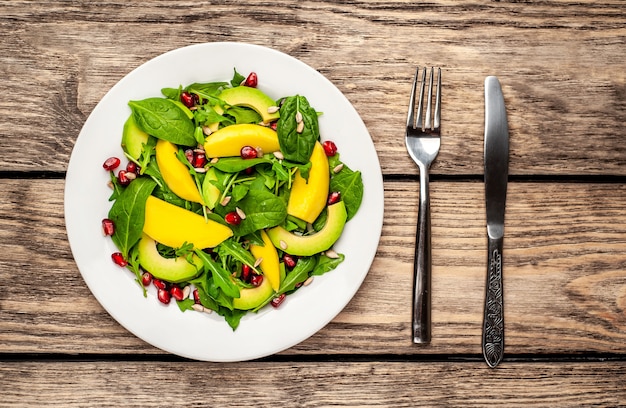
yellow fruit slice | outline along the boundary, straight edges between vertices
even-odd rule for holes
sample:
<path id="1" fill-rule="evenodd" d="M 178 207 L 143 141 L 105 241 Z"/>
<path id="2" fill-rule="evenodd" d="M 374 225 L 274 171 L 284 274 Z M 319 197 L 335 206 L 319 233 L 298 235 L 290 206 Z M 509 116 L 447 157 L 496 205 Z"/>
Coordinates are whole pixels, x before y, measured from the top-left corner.
<path id="1" fill-rule="evenodd" d="M 194 180 L 189 172 L 188 167 L 177 158 L 178 149 L 176 145 L 168 141 L 158 139 L 156 146 L 156 160 L 160 171 L 167 186 L 178 196 L 186 200 L 203 204 L 203 201 Z"/>
<path id="2" fill-rule="evenodd" d="M 261 230 L 261 236 L 265 245 L 263 246 L 252 244 L 250 246 L 250 251 L 256 259 L 262 259 L 260 266 L 264 276 L 270 283 L 273 290 L 278 291 L 280 284 L 280 270 L 278 254 L 276 248 L 265 231 Z"/>
<path id="3" fill-rule="evenodd" d="M 310 159 L 312 165 L 309 174 L 308 181 L 301 176 L 299 171 L 296 173 L 287 207 L 287 213 L 310 223 L 313 223 L 326 205 L 329 189 L 329 166 L 327 157 L 321 144 L 317 141 Z"/>
<path id="4" fill-rule="evenodd" d="M 269 153 L 280 150 L 280 146 L 276 132 L 269 127 L 253 124 L 236 124 L 219 129 L 206 138 L 204 145 L 207 157 L 220 157 L 239 156 L 242 147 L 247 146 L 251 146 L 255 148 L 261 148 L 264 152 Z"/>
<path id="5" fill-rule="evenodd" d="M 213 248 L 233 235 L 232 230 L 228 227 L 212 220 L 207 220 L 202 216 L 152 196 L 146 200 L 145 221 L 143 231 L 154 240 L 172 248 L 180 248 L 186 243 L 191 243 L 196 249 Z"/>

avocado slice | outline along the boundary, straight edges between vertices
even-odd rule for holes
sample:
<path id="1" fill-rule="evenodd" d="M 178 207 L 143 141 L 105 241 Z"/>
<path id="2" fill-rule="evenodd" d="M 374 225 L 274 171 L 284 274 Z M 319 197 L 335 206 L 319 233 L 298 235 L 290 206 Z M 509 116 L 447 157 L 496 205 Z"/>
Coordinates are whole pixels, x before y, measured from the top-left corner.
<path id="1" fill-rule="evenodd" d="M 279 226 L 272 228 L 267 231 L 268 235 L 274 246 L 281 249 L 288 254 L 300 256 L 310 256 L 328 249 L 337 241 L 341 234 L 345 225 L 347 218 L 347 214 L 344 202 L 340 201 L 327 207 L 328 214 L 326 222 L 323 228 L 316 233 L 309 235 L 296 235 Z"/>
<path id="2" fill-rule="evenodd" d="M 243 106 L 248 107 L 256 111 L 262 118 L 263 122 L 268 123 L 278 119 L 279 115 L 278 111 L 270 114 L 267 110 L 271 107 L 276 106 L 276 102 L 271 98 L 259 89 L 245 86 L 238 86 L 231 88 L 226 88 L 219 94 L 218 98 L 222 100 L 227 104 L 233 106 Z"/>
<path id="3" fill-rule="evenodd" d="M 136 123 L 132 115 L 132 113 L 124 124 L 121 145 L 123 150 L 131 157 L 136 160 L 139 160 L 144 144 L 148 144 L 149 140 L 152 136 L 140 129 Z"/>
<path id="4" fill-rule="evenodd" d="M 186 281 L 193 278 L 199 274 L 202 264 L 202 262 L 199 257 L 194 254 L 191 259 L 192 263 L 189 263 L 185 257 L 169 258 L 161 256 L 157 249 L 157 242 L 144 233 L 138 244 L 138 259 L 141 266 L 156 278 L 174 283 Z"/>
<path id="5" fill-rule="evenodd" d="M 261 284 L 257 287 L 240 289 L 240 298 L 233 298 L 233 308 L 241 310 L 249 310 L 257 308 L 267 301 L 275 294 L 269 279 L 264 278 Z"/>

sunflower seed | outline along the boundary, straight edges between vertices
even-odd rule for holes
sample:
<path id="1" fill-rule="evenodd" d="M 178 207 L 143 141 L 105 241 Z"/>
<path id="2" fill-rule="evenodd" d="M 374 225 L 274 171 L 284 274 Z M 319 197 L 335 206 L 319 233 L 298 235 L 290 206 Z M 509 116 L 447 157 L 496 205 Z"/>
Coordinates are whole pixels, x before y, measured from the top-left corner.
<path id="1" fill-rule="evenodd" d="M 276 151 L 272 153 L 274 154 L 273 155 L 277 158 L 275 159 L 282 160 L 284 159 L 284 156 L 281 151 Z"/>
<path id="2" fill-rule="evenodd" d="M 239 216 L 242 220 L 246 219 L 246 215 L 245 212 L 238 207 L 236 207 L 236 211 Z"/>
<path id="3" fill-rule="evenodd" d="M 262 263 L 263 259 L 264 258 L 260 257 L 256 259 L 254 264 L 254 268 L 256 268 Z"/>
<path id="4" fill-rule="evenodd" d="M 304 128 L 304 122 L 299 122 L 296 129 L 296 132 L 300 134 L 303 132 Z"/>
<path id="5" fill-rule="evenodd" d="M 337 174 L 338 173 L 344 168 L 344 164 L 342 163 L 338 165 L 333 168 L 333 173 Z"/>
<path id="6" fill-rule="evenodd" d="M 287 243 L 285 241 L 281 240 L 280 239 L 279 245 L 282 250 L 286 250 L 288 247 Z"/>
<path id="7" fill-rule="evenodd" d="M 225 196 L 221 202 L 220 201 L 220 205 L 225 206 L 230 202 L 231 198 L 231 196 Z"/>
<path id="8" fill-rule="evenodd" d="M 339 256 L 337 252 L 332 249 L 330 249 L 326 251 L 325 254 L 328 258 L 335 259 L 339 258 Z"/>
<path id="9" fill-rule="evenodd" d="M 203 126 L 202 129 L 203 133 L 207 136 L 211 135 L 214 132 L 210 129 L 211 128 L 207 126 Z"/>
<path id="10" fill-rule="evenodd" d="M 297 123 L 299 123 L 303 122 L 303 116 L 301 112 L 299 111 L 298 111 L 295 116 L 295 119 Z"/>
<path id="11" fill-rule="evenodd" d="M 307 286 L 311 284 L 313 282 L 314 278 L 315 277 L 311 276 L 303 282 L 303 286 Z"/>
<path id="12" fill-rule="evenodd" d="M 271 114 L 275 113 L 279 111 L 279 107 L 277 106 L 271 106 L 269 107 L 268 107 L 267 111 L 270 115 Z"/>

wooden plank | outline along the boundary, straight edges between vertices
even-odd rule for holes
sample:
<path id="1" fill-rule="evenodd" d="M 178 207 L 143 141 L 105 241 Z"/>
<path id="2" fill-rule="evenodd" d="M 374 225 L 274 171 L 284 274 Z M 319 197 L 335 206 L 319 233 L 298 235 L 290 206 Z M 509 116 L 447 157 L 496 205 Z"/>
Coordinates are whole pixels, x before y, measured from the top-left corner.
<path id="1" fill-rule="evenodd" d="M 504 255 L 505 281 L 506 355 L 547 354 L 626 353 L 626 186 L 619 184 L 546 183 L 510 183 Z M 382 236 L 375 261 L 362 287 L 343 312 L 319 333 L 283 354 L 466 354 L 479 355 L 486 259 L 486 246 L 482 182 L 432 182 L 433 284 L 433 344 L 424 348 L 410 343 L 410 308 L 413 252 L 417 205 L 417 185 L 413 182 L 386 182 L 385 187 L 386 209 Z M 0 312 L 0 353 L 160 353 L 123 329 L 101 308 L 84 283 L 73 261 L 63 226 L 63 180 L 5 180 L 0 180 L 0 187 L 5 193 L 0 201 Z"/>
<path id="2" fill-rule="evenodd" d="M 438 1 L 422 5 L 404 1 L 387 2 L 343 3 L 313 1 L 304 3 L 281 0 L 271 6 L 244 1 L 235 8 L 227 2 L 218 4 L 139 2 L 124 8 L 113 2 L 86 4 L 10 1 L 1 2 L 0 33 L 4 40 L 0 46 L 0 65 L 5 81 L 0 82 L 0 92 L 11 97 L 0 100 L 0 171 L 64 171 L 72 148 L 84 121 L 104 94 L 129 71 L 163 52 L 189 44 L 214 41 L 241 41 L 269 46 L 297 57 L 326 75 L 345 94 L 365 120 L 380 157 L 384 174 L 417 174 L 417 170 L 406 154 L 403 138 L 408 92 L 415 66 L 426 64 L 443 67 L 444 83 L 442 149 L 432 170 L 433 174 L 482 174 L 483 99 L 482 82 L 486 75 L 497 74 L 502 82 L 508 109 L 511 138 L 511 174 L 626 174 L 624 145 L 622 139 L 625 107 L 626 79 L 623 70 L 610 68 L 623 64 L 626 46 L 623 5 L 620 1 L 576 3 L 549 1 L 537 3 L 499 3 L 480 5 L 470 2 Z M 155 83 L 155 93 L 163 85 Z"/>
<path id="3" fill-rule="evenodd" d="M 94 406 L 105 407 L 190 406 L 269 407 L 279 406 L 292 407 L 366 407 L 462 406 L 467 407 L 500 406 L 519 407 L 619 406 L 626 402 L 626 362 L 529 363 L 505 363 L 493 371 L 481 363 L 457 362 L 295 362 L 258 362 L 238 364 L 209 364 L 189 362 L 59 361 L 28 362 L 10 361 L 0 364 L 0 387 L 5 407 L 55 406 L 72 407 Z"/>

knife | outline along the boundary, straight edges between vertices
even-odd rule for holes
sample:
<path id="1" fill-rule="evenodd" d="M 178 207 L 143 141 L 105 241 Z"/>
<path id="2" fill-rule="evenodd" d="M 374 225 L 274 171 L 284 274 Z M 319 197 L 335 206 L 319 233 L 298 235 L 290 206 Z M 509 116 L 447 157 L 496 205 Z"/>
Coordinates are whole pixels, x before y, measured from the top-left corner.
<path id="1" fill-rule="evenodd" d="M 488 256 L 482 340 L 482 349 L 484 358 L 489 367 L 494 368 L 501 362 L 504 354 L 504 323 L 503 300 L 503 285 L 502 281 L 504 222 L 506 197 L 508 177 L 509 143 L 508 126 L 505 105 L 499 80 L 494 76 L 490 76 L 485 79 L 485 122 L 484 145 L 484 171 L 487 227 L 488 239 Z"/>

